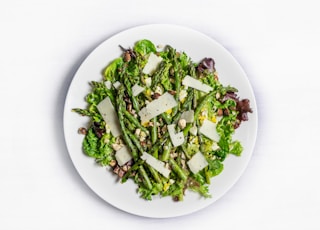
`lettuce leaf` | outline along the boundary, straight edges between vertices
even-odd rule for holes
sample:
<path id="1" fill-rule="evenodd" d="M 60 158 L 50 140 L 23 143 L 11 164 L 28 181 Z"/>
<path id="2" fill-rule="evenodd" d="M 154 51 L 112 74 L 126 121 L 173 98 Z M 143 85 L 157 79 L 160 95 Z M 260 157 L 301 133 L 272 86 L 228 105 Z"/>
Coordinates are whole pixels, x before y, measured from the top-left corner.
<path id="1" fill-rule="evenodd" d="M 123 65 L 124 62 L 122 57 L 121 57 L 114 60 L 105 68 L 104 73 L 104 79 L 105 81 L 109 81 L 114 82 L 118 80 L 119 76 L 119 71 L 118 73 L 119 68 Z"/>
<path id="2" fill-rule="evenodd" d="M 146 39 L 142 39 L 144 40 L 139 40 L 135 45 L 133 49 L 136 52 L 143 56 L 144 56 L 152 52 L 155 53 L 156 53 L 156 48 L 154 44 L 150 41 Z"/>
<path id="3" fill-rule="evenodd" d="M 239 141 L 235 141 L 231 143 L 229 147 L 229 151 L 232 155 L 233 154 L 237 156 L 240 156 L 243 150 L 243 148 L 240 142 Z"/>
<path id="4" fill-rule="evenodd" d="M 86 155 L 90 157 L 96 158 L 96 162 L 103 166 L 108 165 L 113 158 L 114 151 L 113 150 L 110 144 L 110 143 L 114 143 L 114 140 L 112 140 L 112 136 L 109 134 L 104 134 L 102 138 L 100 139 L 97 137 L 95 133 L 93 128 L 91 127 L 88 131 L 84 139 L 82 144 L 83 150 Z M 106 143 L 106 139 L 110 139 L 109 144 Z"/>
<path id="5" fill-rule="evenodd" d="M 85 154 L 91 157 L 93 157 L 95 158 L 99 156 L 99 139 L 95 134 L 93 128 L 90 128 L 87 133 L 83 141 L 82 147 Z"/>

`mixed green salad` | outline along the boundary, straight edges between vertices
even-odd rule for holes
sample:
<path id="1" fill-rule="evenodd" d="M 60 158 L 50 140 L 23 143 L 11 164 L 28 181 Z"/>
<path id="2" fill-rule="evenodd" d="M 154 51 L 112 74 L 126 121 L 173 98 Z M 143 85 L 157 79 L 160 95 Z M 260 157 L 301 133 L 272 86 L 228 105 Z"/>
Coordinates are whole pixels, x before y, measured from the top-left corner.
<path id="1" fill-rule="evenodd" d="M 205 58 L 197 64 L 184 52 L 178 51 L 169 45 L 159 48 L 149 40 L 145 39 L 136 42 L 133 47 L 126 49 L 120 46 L 123 55 L 109 63 L 103 71 L 102 80 L 89 82 L 93 90 L 86 96 L 87 108 L 74 108 L 73 111 L 90 118 L 89 126 L 79 128 L 79 133 L 84 135 L 82 147 L 85 154 L 95 159 L 98 164 L 108 168 L 119 177 L 121 184 L 132 179 L 136 184 L 139 195 L 146 200 L 152 200 L 154 196 L 164 197 L 169 196 L 176 201 L 182 201 L 186 190 L 194 191 L 207 198 L 211 196 L 209 189 L 210 179 L 221 173 L 224 167 L 223 162 L 230 153 L 240 157 L 243 147 L 239 141 L 233 139 L 233 134 L 243 121 L 248 121 L 248 112 L 252 112 L 249 99 L 239 99 L 236 88 L 220 84 L 213 58 Z"/>

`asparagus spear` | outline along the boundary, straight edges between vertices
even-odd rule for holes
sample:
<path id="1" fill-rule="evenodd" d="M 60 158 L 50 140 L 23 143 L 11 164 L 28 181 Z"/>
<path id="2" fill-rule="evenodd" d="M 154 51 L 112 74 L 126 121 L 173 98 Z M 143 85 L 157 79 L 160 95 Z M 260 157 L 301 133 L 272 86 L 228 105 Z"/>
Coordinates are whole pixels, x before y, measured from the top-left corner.
<path id="1" fill-rule="evenodd" d="M 122 86 L 120 86 L 118 90 L 117 103 L 117 111 L 120 125 L 121 131 L 122 129 L 122 134 L 124 141 L 127 145 L 131 151 L 132 157 L 133 155 L 134 160 L 137 160 L 139 156 L 137 151 L 137 147 L 133 144 L 128 134 L 131 132 L 129 131 L 128 131 L 124 123 L 124 117 L 123 112 L 125 109 L 125 103 L 123 99 L 124 97 L 124 87 Z"/>
<path id="2" fill-rule="evenodd" d="M 124 84 L 126 88 L 126 90 L 131 100 L 133 107 L 136 110 L 137 114 L 140 110 L 140 107 L 138 102 L 135 96 L 133 96 L 132 91 L 132 87 L 128 77 L 125 77 L 124 80 Z"/>
<path id="3" fill-rule="evenodd" d="M 188 177 L 183 170 L 177 163 L 173 158 L 169 158 L 169 160 L 168 161 L 173 170 L 178 176 L 178 177 L 184 181 L 187 180 Z"/>
<path id="4" fill-rule="evenodd" d="M 154 117 L 152 120 L 153 124 L 151 134 L 151 140 L 152 144 L 155 144 L 157 142 L 158 134 L 157 119 L 157 117 Z"/>
<path id="5" fill-rule="evenodd" d="M 138 169 L 138 171 L 141 177 L 143 183 L 146 188 L 151 190 L 152 189 L 152 185 L 149 177 L 146 171 L 143 166 L 144 165 L 140 165 Z"/>
<path id="6" fill-rule="evenodd" d="M 167 161 L 169 159 L 171 148 L 172 150 L 172 144 L 170 140 L 168 138 L 165 143 L 163 149 L 164 147 L 164 150 L 162 154 L 161 160 L 163 161 Z"/>
<path id="7" fill-rule="evenodd" d="M 138 128 L 147 133 L 149 133 L 148 129 L 146 127 L 142 126 L 138 119 L 136 118 L 126 110 L 123 111 L 125 117 L 131 122 L 133 122 L 131 123 L 137 127 L 135 128 Z"/>

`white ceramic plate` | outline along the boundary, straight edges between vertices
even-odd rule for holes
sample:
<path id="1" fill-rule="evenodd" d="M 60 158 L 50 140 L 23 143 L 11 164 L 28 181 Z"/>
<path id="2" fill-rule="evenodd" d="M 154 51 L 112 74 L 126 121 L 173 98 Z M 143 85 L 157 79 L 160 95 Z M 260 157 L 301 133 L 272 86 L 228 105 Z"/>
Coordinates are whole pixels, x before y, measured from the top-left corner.
<path id="1" fill-rule="evenodd" d="M 145 25 L 129 29 L 119 33 L 106 40 L 95 49 L 91 53 L 82 64 L 76 73 L 71 84 L 66 98 L 64 116 L 64 128 L 65 138 L 68 150 L 75 167 L 80 175 L 89 187 L 99 196 L 113 206 L 129 213 L 141 216 L 159 218 L 175 217 L 192 213 L 208 206 L 223 196 L 235 183 L 244 171 L 251 157 L 256 139 L 257 127 L 257 109 L 254 94 L 250 84 L 243 70 L 238 63 L 228 51 L 213 39 L 201 33 L 188 28 L 172 25 L 155 24 L 157 25 Z M 164 45 L 168 44 L 180 51 L 185 51 L 196 63 L 205 57 L 212 57 L 215 61 L 220 81 L 224 84 L 229 84 L 238 88 L 240 97 L 250 99 L 254 113 L 249 114 L 249 122 L 244 122 L 236 132 L 234 138 L 240 140 L 245 148 L 241 157 L 229 156 L 224 162 L 224 170 L 220 175 L 212 179 L 210 187 L 212 198 L 207 199 L 201 198 L 198 194 L 187 192 L 183 202 L 173 202 L 171 198 L 155 198 L 151 201 L 146 201 L 140 198 L 136 191 L 137 186 L 130 181 L 124 184 L 119 183 L 113 173 L 95 164 L 93 159 L 84 155 L 82 151 L 82 144 L 83 136 L 77 133 L 78 128 L 87 125 L 88 119 L 71 112 L 71 108 L 86 108 L 84 98 L 90 90 L 89 82 L 93 80 L 98 81 L 102 79 L 101 72 L 108 63 L 122 54 L 119 45 L 126 48 L 133 47 L 134 43 L 141 39 L 148 39 L 157 45 Z"/>

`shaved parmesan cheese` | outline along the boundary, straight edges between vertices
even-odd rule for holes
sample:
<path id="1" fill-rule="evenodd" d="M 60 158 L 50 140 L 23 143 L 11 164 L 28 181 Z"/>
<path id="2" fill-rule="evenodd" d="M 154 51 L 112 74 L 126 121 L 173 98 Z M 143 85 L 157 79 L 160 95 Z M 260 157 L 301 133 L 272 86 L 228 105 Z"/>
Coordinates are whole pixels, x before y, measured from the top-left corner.
<path id="1" fill-rule="evenodd" d="M 184 112 L 181 114 L 180 120 L 181 119 L 185 119 L 187 123 L 190 123 L 194 121 L 194 110 L 189 110 Z"/>
<path id="2" fill-rule="evenodd" d="M 160 63 L 161 63 L 162 59 L 162 58 L 158 56 L 153 53 L 149 53 L 151 54 L 149 55 L 147 63 L 142 71 L 145 74 L 151 75 L 157 68 Z"/>
<path id="3" fill-rule="evenodd" d="M 140 86 L 137 84 L 135 84 L 132 88 L 132 95 L 135 96 L 139 95 L 140 93 L 144 91 L 144 88 Z"/>
<path id="4" fill-rule="evenodd" d="M 119 89 L 119 88 L 121 85 L 122 84 L 118 81 L 117 81 L 113 83 L 113 85 L 115 89 Z"/>
<path id="5" fill-rule="evenodd" d="M 195 126 L 195 125 L 191 127 L 189 131 L 193 136 L 196 136 L 197 134 L 198 129 L 197 126 Z"/>
<path id="6" fill-rule="evenodd" d="M 206 93 L 208 93 L 214 89 L 208 85 L 207 85 L 196 79 L 188 75 L 186 76 L 185 77 L 182 82 L 183 85 L 196 89 L 200 91 L 202 91 Z"/>
<path id="7" fill-rule="evenodd" d="M 178 105 L 177 104 L 177 103 L 173 96 L 169 93 L 166 92 L 166 93 L 160 96 L 159 98 L 154 100 L 148 104 L 142 109 L 140 110 L 139 115 L 142 123 L 144 123 L 166 111 Z"/>
<path id="8" fill-rule="evenodd" d="M 117 113 L 113 106 L 109 97 L 106 97 L 105 99 L 100 102 L 97 106 L 97 108 L 104 120 L 110 128 L 111 132 L 114 137 L 121 135 L 121 130 Z"/>
<path id="9" fill-rule="evenodd" d="M 200 127 L 199 132 L 206 136 L 207 137 L 212 140 L 218 141 L 220 138 L 220 137 L 216 130 L 216 123 L 212 122 L 212 121 L 205 119 L 203 122 L 202 126 Z"/>
<path id="10" fill-rule="evenodd" d="M 105 85 L 107 89 L 111 89 L 112 85 L 112 82 L 110 81 L 105 81 Z"/>
<path id="11" fill-rule="evenodd" d="M 184 89 L 180 91 L 179 96 L 179 101 L 183 102 L 186 98 L 188 94 L 187 92 L 188 91 Z"/>
<path id="12" fill-rule="evenodd" d="M 171 141 L 173 145 L 174 146 L 176 147 L 182 145 L 184 141 L 184 137 L 183 132 L 176 133 L 175 130 L 175 124 L 170 124 L 172 125 L 167 125 L 167 127 Z"/>
<path id="13" fill-rule="evenodd" d="M 207 166 L 208 166 L 208 162 L 207 161 L 201 152 L 197 152 L 187 163 L 191 172 L 195 174 L 199 172 L 201 170 Z"/>
<path id="14" fill-rule="evenodd" d="M 151 155 L 145 152 L 141 155 L 141 159 L 145 160 L 147 164 L 148 164 L 160 173 L 167 178 L 169 178 L 169 175 L 171 171 L 167 168 L 165 167 L 165 163 L 157 159 Z"/>
<path id="15" fill-rule="evenodd" d="M 151 77 L 149 77 L 145 79 L 145 83 L 147 87 L 151 87 L 152 83 L 152 81 Z"/>
<path id="16" fill-rule="evenodd" d="M 216 151 L 217 150 L 221 148 L 219 146 L 215 141 L 212 146 L 212 150 Z"/>
<path id="17" fill-rule="evenodd" d="M 117 151 L 116 152 L 115 156 L 116 160 L 120 167 L 121 166 L 123 165 L 132 159 L 132 156 L 128 147 L 126 146 L 124 146 Z"/>

